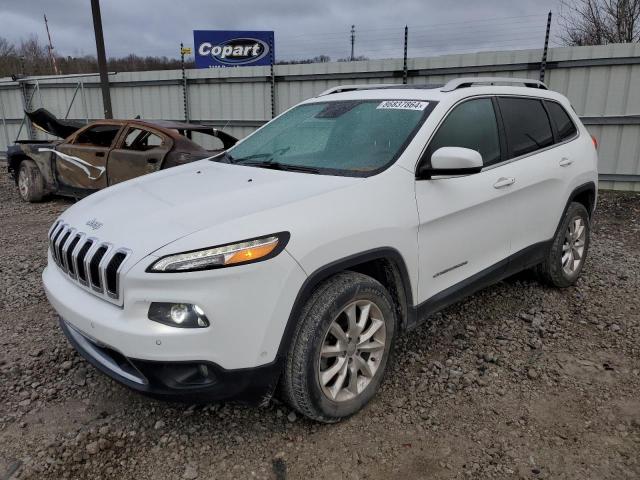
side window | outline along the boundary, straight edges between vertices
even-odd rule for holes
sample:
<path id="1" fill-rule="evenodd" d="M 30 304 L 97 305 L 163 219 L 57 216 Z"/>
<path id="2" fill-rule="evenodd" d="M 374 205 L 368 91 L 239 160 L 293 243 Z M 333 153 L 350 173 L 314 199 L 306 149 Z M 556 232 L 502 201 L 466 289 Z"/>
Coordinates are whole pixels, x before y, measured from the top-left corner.
<path id="1" fill-rule="evenodd" d="M 134 145 L 137 138 L 143 133 L 142 130 L 133 128 L 134 129 L 129 129 L 123 143 L 123 148 L 128 149 L 132 149 L 133 145 Z"/>
<path id="2" fill-rule="evenodd" d="M 116 125 L 96 125 L 96 126 L 86 129 L 78 135 L 73 143 L 79 145 L 89 145 L 103 147 L 110 147 L 120 129 L 120 127 Z"/>
<path id="3" fill-rule="evenodd" d="M 433 137 L 426 151 L 427 159 L 438 149 L 442 147 L 463 147 L 478 151 L 482 155 L 484 166 L 499 162 L 501 158 L 500 143 L 496 118 L 491 98 L 482 98 L 464 102 L 453 109 L 445 119 Z"/>
<path id="4" fill-rule="evenodd" d="M 566 140 L 574 136 L 577 132 L 577 128 L 563 107 L 558 103 L 551 101 L 545 101 L 550 115 L 556 127 L 560 142 Z"/>
<path id="5" fill-rule="evenodd" d="M 125 137 L 122 148 L 127 150 L 142 151 L 146 151 L 160 146 L 163 144 L 163 140 L 160 136 L 145 130 L 137 128 L 130 128 Z"/>
<path id="6" fill-rule="evenodd" d="M 499 103 L 507 138 L 511 153 L 511 157 L 517 157 L 549 146 L 554 143 L 552 131 L 548 116 L 541 101 L 536 99 L 501 97 Z"/>

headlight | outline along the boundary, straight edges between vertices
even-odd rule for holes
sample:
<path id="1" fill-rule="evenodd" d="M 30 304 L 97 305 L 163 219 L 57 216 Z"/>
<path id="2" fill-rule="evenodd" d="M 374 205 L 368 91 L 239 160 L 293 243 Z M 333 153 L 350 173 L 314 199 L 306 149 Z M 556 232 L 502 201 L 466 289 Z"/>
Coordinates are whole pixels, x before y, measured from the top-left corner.
<path id="1" fill-rule="evenodd" d="M 186 272 L 213 269 L 265 260 L 274 257 L 284 249 L 289 238 L 289 232 L 283 232 L 243 241 L 235 243 L 164 256 L 152 264 L 146 271 L 150 272 Z"/>

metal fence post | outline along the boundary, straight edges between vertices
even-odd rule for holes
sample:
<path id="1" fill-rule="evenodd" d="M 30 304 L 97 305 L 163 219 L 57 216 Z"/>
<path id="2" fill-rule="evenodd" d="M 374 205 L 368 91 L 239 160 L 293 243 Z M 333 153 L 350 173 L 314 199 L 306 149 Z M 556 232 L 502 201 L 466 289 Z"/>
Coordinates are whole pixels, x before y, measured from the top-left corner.
<path id="1" fill-rule="evenodd" d="M 80 81 L 81 97 L 83 105 L 83 110 L 85 118 L 86 123 L 88 124 L 89 122 L 88 107 L 87 106 L 86 95 L 83 81 Z"/>
<path id="2" fill-rule="evenodd" d="M 540 66 L 539 78 L 542 83 L 545 79 L 545 74 L 547 59 L 548 46 L 549 42 L 550 31 L 551 25 L 552 13 L 553 12 L 549 11 L 548 15 L 544 45 L 543 53 Z"/>
<path id="3" fill-rule="evenodd" d="M 9 136 L 6 121 L 6 116 L 5 112 L 4 101 L 3 102 L 2 97 L 0 94 L 0 113 L 2 120 L 4 134 L 6 146 L 7 149 L 8 147 L 10 142 L 9 140 Z"/>
<path id="4" fill-rule="evenodd" d="M 184 47 L 183 43 L 180 43 L 181 59 L 182 84 L 183 94 L 183 99 L 184 117 L 185 121 L 189 122 L 190 118 L 188 96 L 188 87 L 186 74 L 184 60 Z"/>
<path id="5" fill-rule="evenodd" d="M 38 89 L 38 84 L 36 81 L 36 88 L 32 91 L 30 95 L 27 100 L 27 86 L 26 82 L 21 82 L 23 109 L 25 112 L 29 110 L 31 105 L 32 100 L 35 94 Z M 29 141 L 34 139 L 34 133 L 32 124 L 25 113 L 22 119 L 16 138 L 17 141 L 20 136 L 25 123 L 27 124 L 28 134 Z"/>
<path id="6" fill-rule="evenodd" d="M 270 78 L 271 100 L 271 118 L 274 118 L 276 115 L 276 103 L 275 94 L 276 96 L 275 87 L 274 60 L 273 44 L 273 40 L 271 38 L 269 42 L 270 54 Z"/>
<path id="7" fill-rule="evenodd" d="M 80 87 L 80 82 L 77 83 L 79 84 L 77 84 L 69 104 L 64 118 L 67 119 L 75 99 L 78 91 Z"/>
<path id="8" fill-rule="evenodd" d="M 403 84 L 407 84 L 408 80 L 407 54 L 408 52 L 408 27 L 409 26 L 405 25 L 404 34 L 404 46 L 403 69 Z"/>

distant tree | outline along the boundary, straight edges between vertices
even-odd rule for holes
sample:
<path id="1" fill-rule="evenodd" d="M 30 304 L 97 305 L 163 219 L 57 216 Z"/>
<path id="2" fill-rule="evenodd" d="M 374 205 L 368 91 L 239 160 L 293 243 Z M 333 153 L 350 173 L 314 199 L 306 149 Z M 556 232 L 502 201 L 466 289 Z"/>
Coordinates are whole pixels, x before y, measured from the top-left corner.
<path id="1" fill-rule="evenodd" d="M 640 41 L 640 0 L 561 0 L 560 24 L 562 31 L 560 37 L 566 45 L 598 45 L 612 43 L 631 43 Z"/>
<path id="2" fill-rule="evenodd" d="M 369 58 L 365 56 L 361 55 L 359 56 L 355 56 L 353 60 L 352 61 L 350 57 L 348 58 L 340 58 L 336 61 L 341 62 L 360 61 L 369 60 Z"/>
<path id="3" fill-rule="evenodd" d="M 43 75 L 52 73 L 52 68 L 47 50 L 45 46 L 39 42 L 37 36 L 33 35 L 26 39 L 22 40 L 18 48 L 18 55 L 24 60 L 23 64 L 26 72 L 29 72 L 30 75 Z"/>
<path id="4" fill-rule="evenodd" d="M 16 71 L 19 64 L 19 60 L 16 51 L 15 45 L 11 44 L 9 41 L 2 37 L 0 37 L 0 77 L 7 76 L 7 72 Z"/>
<path id="5" fill-rule="evenodd" d="M 278 60 L 274 63 L 283 65 L 288 64 L 299 64 L 322 63 L 326 63 L 331 61 L 331 58 L 329 56 L 322 54 L 324 55 L 319 55 L 311 58 L 303 59 L 282 60 Z"/>
<path id="6" fill-rule="evenodd" d="M 35 35 L 21 41 L 17 46 L 0 36 L 0 78 L 18 74 L 35 75 L 50 75 L 54 73 L 46 46 L 40 42 Z M 118 58 L 114 57 L 109 58 L 107 62 L 109 71 L 133 71 L 179 69 L 181 65 L 179 59 L 175 59 L 164 56 L 153 57 L 153 56 L 142 57 L 131 54 L 125 57 Z M 92 73 L 97 72 L 97 60 L 95 56 L 87 55 L 78 57 L 66 56 L 56 56 L 59 69 L 62 74 L 85 73 Z M 184 65 L 188 68 L 194 68 L 193 60 L 186 60 Z"/>

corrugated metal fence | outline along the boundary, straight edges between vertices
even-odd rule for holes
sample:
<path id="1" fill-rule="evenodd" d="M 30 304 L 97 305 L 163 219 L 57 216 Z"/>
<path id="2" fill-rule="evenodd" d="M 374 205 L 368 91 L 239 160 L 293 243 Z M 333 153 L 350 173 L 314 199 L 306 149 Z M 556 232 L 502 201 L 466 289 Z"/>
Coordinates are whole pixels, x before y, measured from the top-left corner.
<path id="1" fill-rule="evenodd" d="M 605 46 L 556 48 L 549 51 L 546 80 L 550 88 L 567 96 L 584 122 L 600 143 L 601 187 L 640 191 L 640 44 L 614 44 Z M 269 67 L 247 67 L 232 69 L 192 70 L 187 72 L 188 120 L 217 126 L 239 137 L 245 136 L 272 117 L 271 79 Z M 88 120 L 103 118 L 102 100 L 97 76 L 65 76 L 61 77 L 31 77 L 18 82 L 0 79 L 0 152 L 17 138 L 25 139 L 43 134 L 33 131 L 23 116 L 24 109 L 46 108 L 61 118 Z M 332 86 L 348 83 L 402 83 L 402 58 L 336 63 L 281 65 L 275 66 L 275 114 L 279 112 Z M 185 120 L 181 71 L 156 71 L 151 72 L 125 72 L 110 75 L 114 117 Z M 409 59 L 408 83 L 443 83 L 454 77 L 483 75 L 537 78 L 542 50 L 521 50 Z"/>

